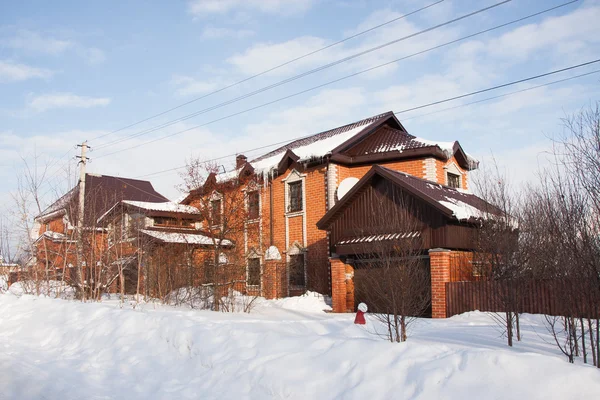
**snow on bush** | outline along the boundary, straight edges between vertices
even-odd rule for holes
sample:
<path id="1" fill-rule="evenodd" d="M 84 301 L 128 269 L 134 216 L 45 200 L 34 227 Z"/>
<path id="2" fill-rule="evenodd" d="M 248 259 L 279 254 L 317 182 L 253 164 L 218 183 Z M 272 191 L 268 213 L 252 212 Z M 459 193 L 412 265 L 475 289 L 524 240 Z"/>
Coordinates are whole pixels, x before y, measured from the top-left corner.
<path id="1" fill-rule="evenodd" d="M 25 295 L 23 294 L 46 296 L 55 298 L 70 299 L 75 299 L 75 289 L 62 281 L 51 280 L 47 281 L 38 281 L 26 280 L 24 281 L 19 281 L 12 284 L 8 290 L 12 294 L 18 296 Z"/>

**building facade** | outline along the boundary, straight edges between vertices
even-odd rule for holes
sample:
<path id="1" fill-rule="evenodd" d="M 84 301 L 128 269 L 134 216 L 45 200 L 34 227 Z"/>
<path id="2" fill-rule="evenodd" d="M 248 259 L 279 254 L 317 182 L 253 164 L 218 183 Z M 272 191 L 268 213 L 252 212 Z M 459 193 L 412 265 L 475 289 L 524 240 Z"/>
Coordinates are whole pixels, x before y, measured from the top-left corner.
<path id="1" fill-rule="evenodd" d="M 319 229 L 318 223 L 340 200 L 349 189 L 375 166 L 379 166 L 462 192 L 469 191 L 469 171 L 477 168 L 478 162 L 466 154 L 458 142 L 433 142 L 410 135 L 391 111 L 297 140 L 250 161 L 240 154 L 237 158 L 235 170 L 211 174 L 203 187 L 191 192 L 182 202 L 203 209 L 215 209 L 206 196 L 212 196 L 221 203 L 234 193 L 246 193 L 238 199 L 249 213 L 251 204 L 259 209 L 234 239 L 239 256 L 247 259 L 247 277 L 252 276 L 254 290 L 269 298 L 299 294 L 308 290 L 332 294 L 335 305 L 338 289 L 331 275 L 340 272 L 331 268 L 338 262 L 331 241 L 329 228 L 324 225 Z M 217 186 L 228 182 L 229 188 L 219 193 Z M 354 307 L 334 307 L 338 311 L 345 311 Z M 272 253 L 278 256 L 270 260 Z M 260 268 L 260 274 L 254 272 Z"/>

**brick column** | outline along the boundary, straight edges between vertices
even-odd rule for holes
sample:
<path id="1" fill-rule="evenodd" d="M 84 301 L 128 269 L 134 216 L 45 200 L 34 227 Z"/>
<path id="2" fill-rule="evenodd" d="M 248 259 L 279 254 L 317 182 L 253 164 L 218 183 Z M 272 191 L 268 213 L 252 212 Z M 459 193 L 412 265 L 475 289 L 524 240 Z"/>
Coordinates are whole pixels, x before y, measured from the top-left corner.
<path id="1" fill-rule="evenodd" d="M 354 269 L 351 265 L 345 264 L 345 271 L 346 293 L 346 312 L 354 312 L 355 306 L 354 282 Z"/>
<path id="2" fill-rule="evenodd" d="M 263 296 L 268 299 L 274 299 L 284 297 L 286 293 L 284 293 L 285 286 L 283 284 L 285 281 L 286 275 L 286 263 L 280 260 L 265 260 L 263 272 Z"/>
<path id="3" fill-rule="evenodd" d="M 332 290 L 332 304 L 333 312 L 341 313 L 346 311 L 346 289 L 345 268 L 345 264 L 338 258 L 330 258 Z"/>
<path id="4" fill-rule="evenodd" d="M 445 284 L 450 281 L 450 250 L 437 248 L 429 250 L 431 278 L 432 304 L 432 318 L 446 318 L 446 289 Z"/>

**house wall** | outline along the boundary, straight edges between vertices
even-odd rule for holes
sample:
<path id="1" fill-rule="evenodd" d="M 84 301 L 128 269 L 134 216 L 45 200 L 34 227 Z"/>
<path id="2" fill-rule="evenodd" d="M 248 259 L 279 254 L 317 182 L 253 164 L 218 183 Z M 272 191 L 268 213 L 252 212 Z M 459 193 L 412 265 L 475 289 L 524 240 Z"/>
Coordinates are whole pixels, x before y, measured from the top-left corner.
<path id="1" fill-rule="evenodd" d="M 286 171 L 271 181 L 273 192 L 273 234 L 274 244 L 279 250 L 284 261 L 287 261 L 288 253 L 292 246 L 297 243 L 305 250 L 306 268 L 306 277 L 307 289 L 325 293 L 330 293 L 330 285 L 327 240 L 327 233 L 318 229 L 316 223 L 327 211 L 326 203 L 327 199 L 326 185 L 327 175 L 327 167 L 322 165 L 305 170 L 297 165 L 292 165 Z M 285 187 L 293 170 L 297 170 L 302 176 L 304 184 L 304 206 L 302 212 L 291 214 L 286 212 L 286 191 Z M 268 192 L 266 188 L 263 203 L 263 210 L 270 210 L 270 204 Z M 301 293 L 289 293 L 292 295 Z"/>
<path id="2" fill-rule="evenodd" d="M 281 172 L 265 184 L 261 182 L 258 184 L 260 192 L 260 220 L 247 224 L 243 235 L 238 233 L 228 237 L 234 241 L 236 257 L 242 259 L 254 251 L 254 256 L 260 253 L 261 263 L 262 283 L 260 293 L 280 293 L 280 291 L 264 285 L 270 282 L 279 282 L 281 277 L 269 276 L 278 268 L 266 268 L 265 251 L 270 245 L 276 246 L 282 257 L 281 263 L 286 263 L 285 275 L 288 275 L 287 263 L 290 251 L 294 251 L 294 244 L 304 251 L 306 263 L 306 289 L 331 294 L 332 281 L 329 257 L 328 233 L 317 228 L 316 224 L 336 202 L 336 191 L 341 181 L 349 177 L 361 178 L 371 169 L 372 165 L 348 166 L 333 163 L 314 166 L 309 168 L 292 162 L 285 171 Z M 418 159 L 380 163 L 385 167 L 446 185 L 446 167 L 455 163 L 461 175 L 461 185 L 465 190 L 468 186 L 467 171 L 459 168 L 454 157 L 447 161 L 438 160 L 432 157 Z M 286 212 L 286 186 L 291 179 L 303 181 L 304 205 L 301 212 L 291 213 Z M 185 203 L 202 209 L 207 200 L 193 197 Z M 238 186 L 229 186 L 229 193 L 247 190 L 248 182 L 243 179 Z M 255 288 L 244 288 L 253 294 L 259 294 Z M 302 293 L 290 292 L 288 287 L 286 295 L 293 295 Z"/>

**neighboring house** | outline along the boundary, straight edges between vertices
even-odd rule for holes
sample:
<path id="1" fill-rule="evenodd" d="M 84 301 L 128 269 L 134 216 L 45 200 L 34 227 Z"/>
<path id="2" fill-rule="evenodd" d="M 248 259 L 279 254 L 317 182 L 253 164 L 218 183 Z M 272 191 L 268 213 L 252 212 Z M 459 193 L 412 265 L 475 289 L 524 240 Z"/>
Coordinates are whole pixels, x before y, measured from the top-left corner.
<path id="1" fill-rule="evenodd" d="M 7 262 L 4 258 L 2 254 L 0 254 L 0 275 L 7 275 L 11 273 L 12 272 L 16 272 L 18 271 L 20 267 L 19 265 L 15 263 Z"/>
<path id="2" fill-rule="evenodd" d="M 140 291 L 152 296 L 161 298 L 177 288 L 188 286 L 196 286 L 207 283 L 203 269 L 206 260 L 210 259 L 216 240 L 203 230 L 202 217 L 198 209 L 191 206 L 169 202 L 159 203 L 125 200 L 121 200 L 98 219 L 98 224 L 107 230 L 107 244 L 106 251 L 112 254 L 115 265 L 124 269 L 127 278 L 125 282 L 125 292 L 136 292 L 132 286 L 137 280 L 138 266 L 141 267 L 142 275 Z M 225 250 L 231 247 L 231 242 L 226 242 L 221 245 Z"/>
<path id="3" fill-rule="evenodd" d="M 34 247 L 32 257 L 29 265 L 44 276 L 55 279 L 71 269 L 76 263 L 75 228 L 77 224 L 79 187 L 76 186 L 50 206 L 34 219 L 35 225 L 32 234 L 34 241 Z M 83 225 L 85 233 L 84 237 L 86 248 L 83 261 L 87 266 L 94 265 L 101 260 L 104 251 L 106 235 L 106 230 L 96 222 L 99 217 L 121 200 L 131 200 L 157 203 L 169 200 L 155 191 L 151 183 L 146 181 L 102 175 L 86 174 L 84 217 Z"/>
<path id="4" fill-rule="evenodd" d="M 331 243 L 328 223 L 321 223 L 322 230 L 316 225 L 340 200 L 342 194 L 377 165 L 384 167 L 380 171 L 400 171 L 415 177 L 422 182 L 428 181 L 458 196 L 469 190 L 468 172 L 477 168 L 478 162 L 466 154 L 458 142 L 433 142 L 410 135 L 392 112 L 382 114 L 294 141 L 249 162 L 243 155 L 237 156 L 235 170 L 209 175 L 203 187 L 189 193 L 182 203 L 196 206 L 202 211 L 228 213 L 223 205 L 229 197 L 245 193 L 242 200 L 247 212 L 245 228 L 234 240 L 239 253 L 246 257 L 248 283 L 253 290 L 267 297 L 279 297 L 302 293 L 309 290 L 333 294 L 335 311 L 346 311 L 346 307 L 336 305 L 339 287 L 332 283 L 332 273 L 337 280 L 339 260 L 334 253 L 337 243 Z M 443 210 L 450 216 L 455 209 L 447 207 Z M 464 194 L 470 199 L 476 197 Z M 227 188 L 220 190 L 227 183 Z"/>

